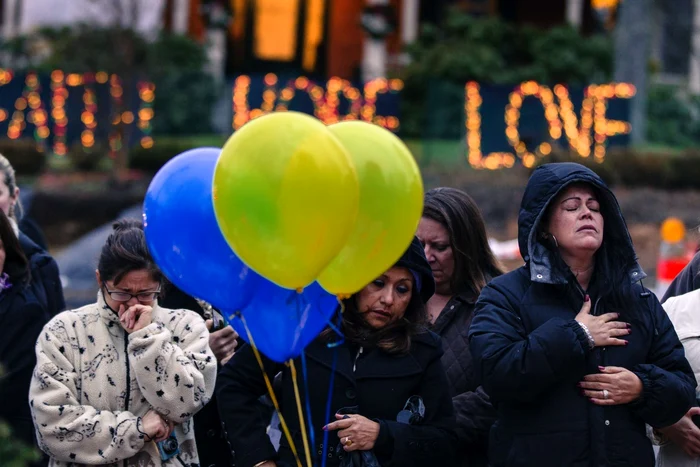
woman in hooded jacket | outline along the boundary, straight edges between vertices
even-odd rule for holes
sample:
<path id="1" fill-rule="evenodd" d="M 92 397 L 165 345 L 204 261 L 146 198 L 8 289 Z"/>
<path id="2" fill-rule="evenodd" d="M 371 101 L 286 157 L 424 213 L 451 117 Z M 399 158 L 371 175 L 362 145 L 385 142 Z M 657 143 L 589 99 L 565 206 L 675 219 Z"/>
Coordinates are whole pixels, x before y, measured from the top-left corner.
<path id="1" fill-rule="evenodd" d="M 545 164 L 534 171 L 525 190 L 519 215 L 519 243 L 525 266 L 493 280 L 480 294 L 469 335 L 476 371 L 500 416 L 491 432 L 489 462 L 494 466 L 620 466 L 653 467 L 654 455 L 644 424 L 663 429 L 679 421 L 694 403 L 696 382 L 673 326 L 655 296 L 638 283 L 645 276 L 637 262 L 629 233 L 614 195 L 593 171 L 574 163 Z"/>
<path id="2" fill-rule="evenodd" d="M 434 293 L 435 287 L 431 270 L 419 241 L 415 240 L 396 264 L 345 302 L 346 307 L 340 327 L 344 335 L 344 342 L 338 342 L 335 332 L 329 328 L 305 349 L 309 394 L 300 387 L 301 399 L 309 401 L 309 412 L 313 422 L 306 426 L 314 431 L 315 445 L 311 445 L 309 465 L 321 465 L 323 455 L 328 467 L 422 467 L 432 464 L 452 467 L 455 440 L 453 408 L 445 373 L 440 360 L 443 353 L 440 338 L 426 329 L 425 303 Z M 283 436 L 277 453 L 266 431 L 269 419 L 260 418 L 257 401 L 266 391 L 264 377 L 250 345 L 243 345 L 218 374 L 216 391 L 218 406 L 227 439 L 235 455 L 235 467 L 290 467 L 297 464 L 289 441 Z M 282 371 L 279 395 L 281 410 L 303 465 L 308 465 L 302 448 L 302 426 L 299 421 L 293 381 L 288 368 L 263 357 L 263 366 L 270 380 Z M 327 404 L 336 415 L 330 420 L 325 419 Z M 330 433 L 328 445 L 323 446 L 324 430 Z M 331 398 L 328 402 L 330 380 L 334 372 Z M 297 358 L 296 367 L 301 368 L 301 362 Z"/>

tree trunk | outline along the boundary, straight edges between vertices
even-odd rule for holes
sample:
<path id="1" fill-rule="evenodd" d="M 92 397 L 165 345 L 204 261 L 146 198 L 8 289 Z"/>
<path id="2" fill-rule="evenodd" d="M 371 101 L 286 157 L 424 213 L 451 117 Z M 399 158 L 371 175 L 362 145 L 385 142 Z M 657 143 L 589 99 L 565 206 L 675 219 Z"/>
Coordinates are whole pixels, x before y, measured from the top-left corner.
<path id="1" fill-rule="evenodd" d="M 128 112 L 134 115 L 135 111 L 133 103 L 136 97 L 137 90 L 136 81 L 136 74 L 134 68 L 134 45 L 132 41 L 133 36 L 129 34 L 128 29 L 122 29 L 122 33 L 114 36 L 118 43 L 114 50 L 120 50 L 124 66 L 120 74 L 122 93 L 121 99 L 114 101 L 118 114 L 122 117 Z M 118 180 L 122 180 L 126 177 L 129 166 L 129 152 L 130 140 L 135 119 L 135 114 L 130 122 L 125 122 L 121 119 L 115 130 L 122 145 L 111 155 L 114 159 L 114 169 L 111 175 Z"/>
<path id="2" fill-rule="evenodd" d="M 633 84 L 636 88 L 636 95 L 632 100 L 630 106 L 631 140 L 634 145 L 642 144 L 646 139 L 646 114 L 648 83 L 648 65 L 650 49 L 651 8 L 652 0 L 627 0 L 619 4 L 618 18 L 615 30 L 615 81 Z"/>

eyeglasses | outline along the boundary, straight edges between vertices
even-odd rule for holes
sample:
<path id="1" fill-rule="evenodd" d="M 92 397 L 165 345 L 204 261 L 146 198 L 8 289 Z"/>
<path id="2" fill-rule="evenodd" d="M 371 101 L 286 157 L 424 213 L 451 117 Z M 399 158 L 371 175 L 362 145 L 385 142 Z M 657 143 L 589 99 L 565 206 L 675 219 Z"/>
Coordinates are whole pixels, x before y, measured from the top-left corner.
<path id="1" fill-rule="evenodd" d="M 160 289 L 156 291 L 150 292 L 141 292 L 137 294 L 131 294 L 126 292 L 120 291 L 110 291 L 105 284 L 104 288 L 108 295 L 114 300 L 120 302 L 126 302 L 132 299 L 130 298 L 135 298 L 142 303 L 154 301 L 160 294 Z"/>

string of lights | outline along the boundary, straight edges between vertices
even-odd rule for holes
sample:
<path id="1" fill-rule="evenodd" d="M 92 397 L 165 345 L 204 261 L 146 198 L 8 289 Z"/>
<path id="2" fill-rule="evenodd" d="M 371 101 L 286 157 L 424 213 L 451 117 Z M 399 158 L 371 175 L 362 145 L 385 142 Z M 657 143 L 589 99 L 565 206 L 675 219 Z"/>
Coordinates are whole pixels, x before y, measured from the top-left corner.
<path id="1" fill-rule="evenodd" d="M 403 82 L 398 79 L 389 79 L 379 78 L 366 83 L 362 92 L 349 81 L 335 77 L 327 81 L 325 88 L 304 76 L 291 80 L 278 93 L 279 76 L 269 72 L 263 79 L 264 87 L 261 107 L 257 109 L 249 109 L 250 76 L 241 75 L 234 81 L 232 105 L 233 113 L 232 129 L 236 130 L 249 121 L 272 111 L 288 111 L 292 101 L 298 93 L 306 93 L 313 104 L 314 115 L 326 124 L 330 124 L 345 120 L 360 120 L 369 121 L 394 131 L 399 128 L 399 119 L 393 116 L 385 117 L 376 114 L 376 102 L 379 94 L 396 93 L 403 89 Z M 347 100 L 347 113 L 341 116 L 341 96 Z"/>
<path id="2" fill-rule="evenodd" d="M 607 101 L 613 98 L 629 99 L 637 93 L 633 85 L 622 83 L 614 83 L 598 85 L 591 85 L 585 88 L 583 101 L 581 105 L 580 120 L 577 116 L 567 88 L 562 85 L 554 85 L 554 92 L 547 86 L 530 81 L 519 84 L 509 95 L 509 101 L 506 106 L 504 118 L 506 125 L 505 134 L 509 144 L 515 149 L 515 154 L 508 152 L 495 152 L 483 155 L 481 149 L 481 121 L 480 108 L 483 102 L 477 82 L 468 82 L 465 87 L 466 140 L 469 164 L 475 168 L 493 170 L 512 167 L 518 158 L 525 167 L 532 167 L 538 158 L 550 154 L 553 146 L 547 141 L 543 142 L 534 150 L 529 149 L 521 139 L 519 131 L 520 112 L 525 98 L 534 97 L 540 101 L 544 109 L 544 115 L 548 125 L 548 132 L 552 141 L 559 140 L 565 135 L 569 148 L 581 157 L 586 158 L 591 156 L 591 149 L 595 161 L 601 162 L 605 159 L 607 138 L 630 133 L 632 127 L 628 122 L 606 119 Z M 555 103 L 555 95 L 559 103 Z"/>
<path id="3" fill-rule="evenodd" d="M 533 167 L 538 158 L 551 154 L 555 141 L 583 158 L 591 157 L 600 163 L 605 159 L 607 138 L 631 133 L 631 125 L 626 121 L 608 119 L 606 115 L 609 99 L 631 99 L 636 93 L 635 87 L 625 82 L 586 86 L 578 116 L 566 85 L 557 84 L 553 88 L 530 81 L 521 83 L 510 92 L 504 114 L 505 136 L 514 152 L 492 152 L 484 155 L 482 148 L 482 123 L 481 108 L 483 101 L 478 82 L 466 82 L 464 106 L 468 163 L 475 168 L 493 170 L 512 167 L 518 162 L 527 167 Z M 80 135 L 80 143 L 88 153 L 95 145 L 96 137 L 98 104 L 95 86 L 108 84 L 111 97 L 111 123 L 108 137 L 110 156 L 114 157 L 124 144 L 119 126 L 135 124 L 141 133 L 140 145 L 147 149 L 153 147 L 152 122 L 154 116 L 155 84 L 145 81 L 137 82 L 139 105 L 136 115 L 129 109 L 123 110 L 123 85 L 118 75 L 104 72 L 79 74 L 55 70 L 50 74 L 52 130 L 49 126 L 49 114 L 42 101 L 40 79 L 36 73 L 26 73 L 22 94 L 15 101 L 12 115 L 0 107 L 0 122 L 10 119 L 6 136 L 12 139 L 20 138 L 25 132 L 28 123 L 34 126 L 33 136 L 40 150 L 47 150 L 47 139 L 53 134 L 51 151 L 58 156 L 66 155 L 68 118 L 66 107 L 70 88 L 82 87 L 83 108 L 80 118 L 84 128 Z M 323 85 L 302 76 L 290 80 L 280 89 L 280 78 L 272 72 L 263 77 L 264 88 L 260 108 L 250 108 L 251 76 L 241 75 L 234 80 L 232 106 L 232 127 L 235 131 L 249 121 L 271 111 L 288 111 L 296 95 L 306 94 L 312 103 L 314 115 L 326 124 L 347 120 L 361 120 L 374 123 L 393 131 L 400 129 L 399 117 L 377 115 L 377 100 L 379 95 L 400 92 L 405 84 L 401 80 L 381 78 L 369 81 L 360 89 L 347 80 L 333 77 Z M 528 148 L 519 131 L 521 109 L 526 98 L 535 98 L 542 104 L 549 138 L 534 148 Z M 0 86 L 9 84 L 15 77 L 11 70 L 0 69 Z"/>

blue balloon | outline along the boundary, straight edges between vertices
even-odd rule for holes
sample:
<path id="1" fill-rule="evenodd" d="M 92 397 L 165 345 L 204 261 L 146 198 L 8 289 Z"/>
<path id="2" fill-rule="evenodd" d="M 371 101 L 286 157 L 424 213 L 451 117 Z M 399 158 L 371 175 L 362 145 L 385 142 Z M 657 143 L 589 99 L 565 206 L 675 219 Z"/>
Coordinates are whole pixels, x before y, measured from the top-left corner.
<path id="1" fill-rule="evenodd" d="M 156 263 L 168 279 L 186 293 L 209 303 L 218 309 L 224 308 L 232 310 L 244 308 L 252 298 L 256 283 L 261 277 L 247 266 L 237 257 L 224 238 L 218 226 L 214 212 L 212 189 L 215 165 L 221 149 L 205 147 L 189 150 L 168 161 L 158 172 L 150 184 L 145 197 L 143 213 L 145 235 L 149 249 Z"/>
<path id="2" fill-rule="evenodd" d="M 254 298 L 241 312 L 257 348 L 268 358 L 281 363 L 299 356 L 305 347 L 312 342 L 329 323 L 339 306 L 337 297 L 325 291 L 319 284 L 315 282 L 303 289 L 302 293 L 281 287 L 261 277 L 257 285 Z M 246 342 L 250 343 L 245 327 L 238 313 L 225 311 L 224 315 L 235 330 Z"/>

